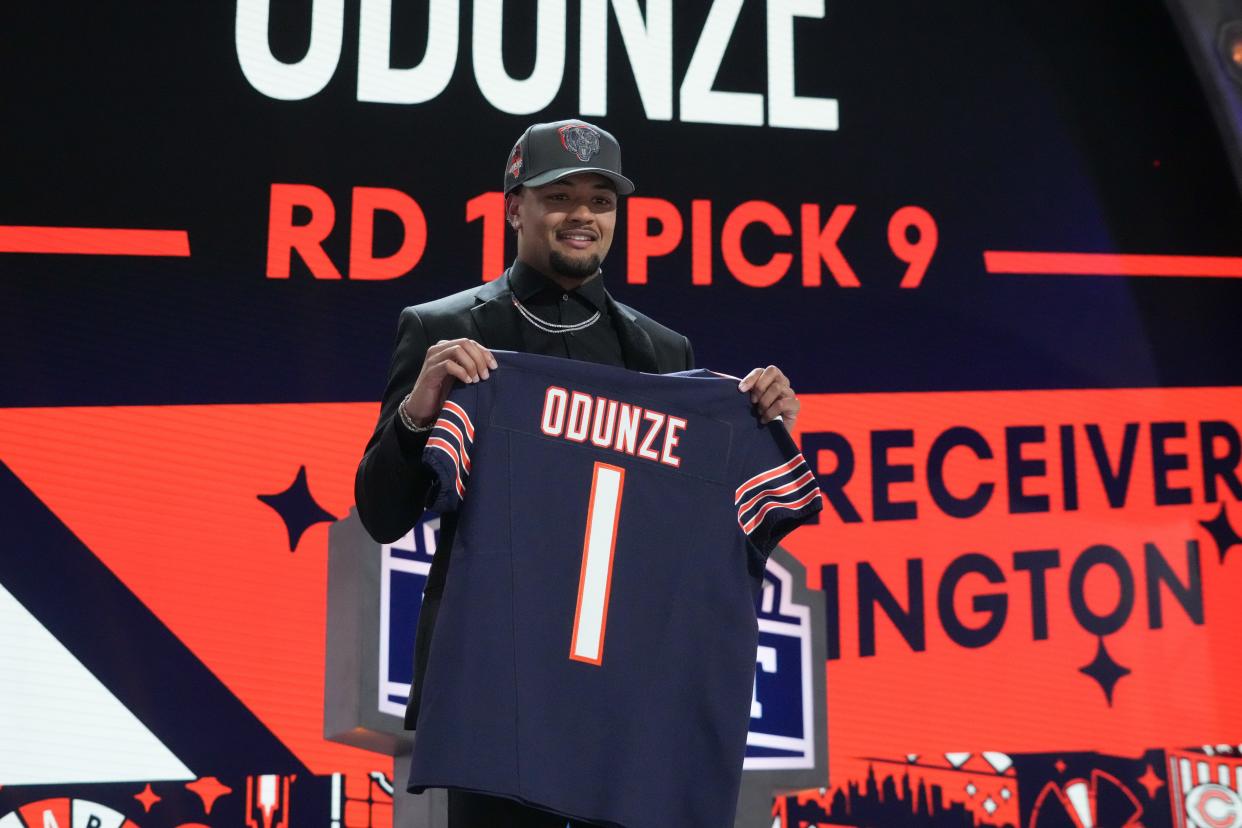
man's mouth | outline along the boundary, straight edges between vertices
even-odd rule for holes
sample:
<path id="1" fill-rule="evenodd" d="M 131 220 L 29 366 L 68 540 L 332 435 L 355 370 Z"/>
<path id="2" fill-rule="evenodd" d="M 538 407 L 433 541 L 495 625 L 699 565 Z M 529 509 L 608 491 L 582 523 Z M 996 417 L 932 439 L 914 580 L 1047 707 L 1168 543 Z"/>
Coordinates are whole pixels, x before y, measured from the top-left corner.
<path id="1" fill-rule="evenodd" d="M 587 249 L 598 239 L 598 235 L 592 231 L 580 229 L 558 231 L 556 238 L 567 246 L 574 249 Z"/>

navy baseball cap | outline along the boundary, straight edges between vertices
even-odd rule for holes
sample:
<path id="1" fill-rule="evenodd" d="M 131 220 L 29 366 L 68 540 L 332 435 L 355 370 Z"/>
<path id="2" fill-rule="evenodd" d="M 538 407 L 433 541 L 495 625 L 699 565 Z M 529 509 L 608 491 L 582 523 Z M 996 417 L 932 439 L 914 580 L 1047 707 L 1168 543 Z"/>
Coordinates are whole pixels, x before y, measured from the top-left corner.
<path id="1" fill-rule="evenodd" d="M 518 140 L 509 154 L 504 177 L 504 193 L 508 193 L 518 186 L 538 187 L 577 173 L 598 173 L 615 183 L 618 194 L 625 195 L 634 192 L 634 183 L 621 174 L 620 146 L 615 137 L 605 130 L 581 120 L 572 119 L 546 123 L 538 123 L 529 127 Z"/>

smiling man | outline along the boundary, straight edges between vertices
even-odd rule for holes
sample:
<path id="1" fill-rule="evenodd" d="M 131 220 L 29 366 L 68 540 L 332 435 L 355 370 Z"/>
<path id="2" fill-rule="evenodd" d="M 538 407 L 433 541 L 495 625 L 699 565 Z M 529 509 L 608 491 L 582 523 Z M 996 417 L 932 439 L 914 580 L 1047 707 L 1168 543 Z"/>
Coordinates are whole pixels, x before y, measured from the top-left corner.
<path id="1" fill-rule="evenodd" d="M 491 349 L 519 351 L 598 363 L 652 373 L 670 373 L 694 368 L 689 339 L 614 300 L 606 291 L 600 267 L 613 241 L 619 197 L 633 192 L 634 184 L 621 173 L 620 146 L 611 134 L 586 122 L 570 120 L 531 125 L 513 147 L 505 165 L 506 219 L 517 235 L 517 256 L 512 266 L 493 282 L 403 311 L 379 421 L 367 446 L 356 476 L 356 501 L 362 523 L 377 541 L 388 544 L 402 537 L 420 518 L 434 477 L 422 463 L 423 451 L 453 383 L 485 382 L 496 365 Z M 442 514 L 440 542 L 425 590 L 416 643 L 413 692 L 406 713 L 406 726 L 414 729 L 433 630 L 452 553 L 458 513 Z M 449 828 L 475 828 L 490 825 L 564 827 L 565 820 L 509 800 L 460 791 L 450 791 Z M 737 387 L 754 401 L 756 415 L 765 423 L 779 416 L 790 425 L 800 406 L 785 376 L 773 366 L 751 371 Z"/>

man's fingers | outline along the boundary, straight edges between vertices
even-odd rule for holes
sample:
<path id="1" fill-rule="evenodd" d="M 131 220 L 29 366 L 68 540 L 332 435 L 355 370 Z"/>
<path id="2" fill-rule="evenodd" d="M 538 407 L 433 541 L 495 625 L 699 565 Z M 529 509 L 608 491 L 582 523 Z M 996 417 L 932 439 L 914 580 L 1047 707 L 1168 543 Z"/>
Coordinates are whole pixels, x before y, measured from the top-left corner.
<path id="1" fill-rule="evenodd" d="M 435 354 L 429 349 L 427 363 L 429 369 L 442 369 L 443 365 L 450 362 L 463 368 L 466 376 L 463 377 L 454 372 L 454 376 L 466 382 L 476 382 L 490 377 L 489 368 L 496 367 L 495 358 L 490 352 L 471 339 L 437 342 Z"/>
<path id="2" fill-rule="evenodd" d="M 759 382 L 766 386 L 778 382 L 788 383 L 787 379 L 781 370 L 775 366 L 770 365 L 761 372 Z"/>
<path id="3" fill-rule="evenodd" d="M 759 403 L 763 396 L 774 383 L 784 382 L 788 386 L 788 382 L 781 370 L 773 366 L 769 366 L 763 370 L 755 369 L 759 372 L 751 388 L 751 402 Z"/>
<path id="4" fill-rule="evenodd" d="M 469 371 L 461 364 L 451 359 L 447 359 L 442 364 L 443 369 L 447 375 L 450 375 L 465 383 L 470 383 L 477 380 L 471 378 Z"/>
<path id="5" fill-rule="evenodd" d="M 489 350 L 474 340 L 467 338 L 460 338 L 452 340 L 440 340 L 428 348 L 426 361 L 430 361 L 444 351 L 456 348 L 465 348 L 477 359 L 480 370 L 485 366 L 493 370 L 498 366 L 495 358 Z"/>
<path id="6" fill-rule="evenodd" d="M 773 381 L 761 394 L 757 388 L 755 393 L 760 393 L 759 399 L 756 402 L 758 409 L 764 411 L 772 408 L 777 401 L 786 396 L 793 397 L 793 392 L 789 385 L 782 381 Z"/>
<path id="7" fill-rule="evenodd" d="M 762 369 L 756 368 L 748 373 L 739 383 L 738 389 L 742 392 L 750 390 L 753 385 L 755 380 L 762 371 Z"/>
<path id="8" fill-rule="evenodd" d="M 459 343 L 446 348 L 437 355 L 437 363 L 435 367 L 442 368 L 463 381 L 469 383 L 477 382 L 486 368 L 485 364 L 481 365 L 477 362 L 475 356 L 469 351 L 465 345 Z M 449 365 L 460 367 L 462 374 L 448 369 Z"/>
<path id="9" fill-rule="evenodd" d="M 497 367 L 493 356 L 482 346 L 472 340 L 466 339 L 460 341 L 462 351 L 473 363 L 476 375 L 488 380 L 490 375 L 489 368 Z"/>
<path id="10" fill-rule="evenodd" d="M 792 425 L 793 420 L 796 419 L 801 407 L 801 403 L 792 395 L 779 398 L 769 409 L 769 412 L 773 418 L 780 416 L 784 419 L 787 425 Z"/>
<path id="11" fill-rule="evenodd" d="M 775 397 L 767 403 L 757 405 L 756 408 L 760 415 L 768 420 L 773 419 L 778 416 L 782 416 L 789 412 L 796 401 L 791 395 L 782 397 Z"/>
<path id="12" fill-rule="evenodd" d="M 760 418 L 763 423 L 770 423 L 778 417 L 782 419 L 787 428 L 792 428 L 800 410 L 800 403 L 793 395 L 780 398 L 769 406 L 760 409 Z"/>
<path id="13" fill-rule="evenodd" d="M 789 426 L 796 419 L 800 406 L 788 379 L 778 367 L 770 365 L 765 368 L 758 368 L 751 370 L 739 384 L 739 391 L 748 392 L 757 414 L 763 423 L 768 423 L 780 416 Z"/>

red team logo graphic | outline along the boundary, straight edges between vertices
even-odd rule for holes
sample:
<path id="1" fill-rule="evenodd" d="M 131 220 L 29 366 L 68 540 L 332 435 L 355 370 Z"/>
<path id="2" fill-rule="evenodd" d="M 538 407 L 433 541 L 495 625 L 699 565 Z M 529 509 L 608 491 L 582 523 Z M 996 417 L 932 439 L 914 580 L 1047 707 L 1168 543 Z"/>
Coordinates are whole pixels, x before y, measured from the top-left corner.
<path id="1" fill-rule="evenodd" d="M 520 145 L 514 147 L 510 160 L 508 172 L 512 177 L 519 178 L 523 163 Z"/>
<path id="2" fill-rule="evenodd" d="M 1212 753 L 1170 751 L 1168 761 L 1171 785 L 1173 815 L 1177 828 L 1242 828 L 1242 758 L 1238 757 L 1242 749 L 1230 745 L 1221 745 L 1210 749 Z"/>
<path id="3" fill-rule="evenodd" d="M 562 145 L 569 151 L 574 153 L 581 162 L 588 162 L 600 149 L 599 134 L 585 125 L 571 124 L 559 128 Z"/>

